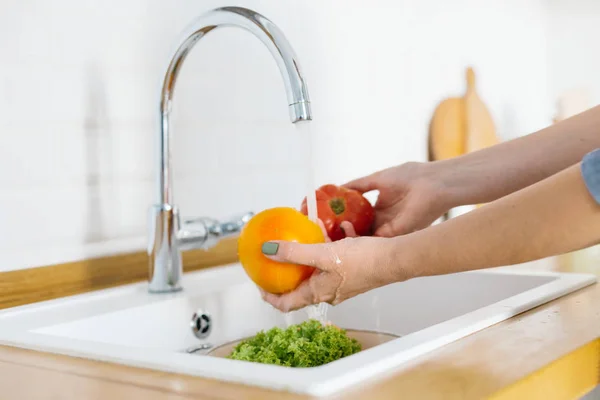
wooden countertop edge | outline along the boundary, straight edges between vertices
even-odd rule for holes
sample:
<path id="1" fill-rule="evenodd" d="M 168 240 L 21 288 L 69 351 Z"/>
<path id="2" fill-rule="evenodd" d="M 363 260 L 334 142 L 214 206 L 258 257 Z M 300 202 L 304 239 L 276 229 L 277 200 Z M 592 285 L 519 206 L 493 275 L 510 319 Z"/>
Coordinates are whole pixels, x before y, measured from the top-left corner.
<path id="1" fill-rule="evenodd" d="M 135 252 L 60 264 L 5 272 L 0 272 L 0 309 L 38 302 L 142 281 L 148 279 L 148 260 L 146 252 Z M 211 250 L 192 250 L 183 253 L 183 263 L 185 272 L 221 265 L 229 264 L 237 261 L 237 237 L 223 240 Z"/>
<path id="2" fill-rule="evenodd" d="M 396 398 L 399 392 L 409 398 L 454 400 L 490 398 L 496 400 L 519 398 L 537 398 L 552 399 L 577 398 L 600 382 L 600 285 L 595 284 L 469 336 L 423 356 L 392 374 L 343 394 L 344 399 Z M 7 399 L 38 398 L 53 398 L 60 392 L 64 399 L 120 397 L 149 400 L 157 398 L 286 399 L 304 398 L 296 395 L 189 376 L 166 373 L 9 347 L 0 346 L 0 388 Z M 0 308 L 90 291 L 146 279 L 147 264 L 145 254 L 137 253 L 31 270 L 13 271 L 0 274 Z M 212 251 L 195 251 L 184 254 L 185 271 L 236 262 L 235 240 L 225 241 Z M 31 379 L 35 376 L 36 385 L 14 385 L 18 377 Z"/>
<path id="3" fill-rule="evenodd" d="M 555 398 L 560 399 L 579 398 L 600 384 L 600 339 L 596 339 L 591 342 L 580 347 L 537 371 L 499 391 L 490 397 L 490 400 L 507 400 L 519 398 L 533 399 L 537 398 L 550 399 Z"/>

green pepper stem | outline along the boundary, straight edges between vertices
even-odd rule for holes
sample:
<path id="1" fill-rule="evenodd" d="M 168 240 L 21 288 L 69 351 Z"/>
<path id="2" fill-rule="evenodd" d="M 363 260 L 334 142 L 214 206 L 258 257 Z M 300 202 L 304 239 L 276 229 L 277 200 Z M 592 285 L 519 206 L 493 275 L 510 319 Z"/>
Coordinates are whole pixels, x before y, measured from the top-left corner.
<path id="1" fill-rule="evenodd" d="M 329 201 L 329 205 L 336 215 L 338 215 L 342 214 L 345 210 L 345 205 L 343 199 L 337 198 L 335 198 Z"/>

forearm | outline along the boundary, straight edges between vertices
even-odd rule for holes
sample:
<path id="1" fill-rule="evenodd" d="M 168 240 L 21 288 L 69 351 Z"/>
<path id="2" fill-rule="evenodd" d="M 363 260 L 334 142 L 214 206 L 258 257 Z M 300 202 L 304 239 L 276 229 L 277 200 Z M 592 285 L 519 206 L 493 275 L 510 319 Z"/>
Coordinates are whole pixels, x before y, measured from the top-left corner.
<path id="1" fill-rule="evenodd" d="M 396 257 L 403 272 L 399 271 L 398 276 L 405 274 L 408 267 L 410 276 L 434 275 L 516 264 L 583 248 L 600 242 L 600 207 L 588 190 L 582 177 L 579 163 L 551 177 L 464 215 L 406 236 L 395 238 L 399 252 Z"/>
<path id="2" fill-rule="evenodd" d="M 484 203 L 492 201 L 521 189 L 546 178 L 580 161 L 585 154 L 600 146 L 600 105 L 580 114 L 532 134 L 499 144 L 495 146 L 452 159 L 435 162 L 433 166 L 444 178 L 448 197 L 453 206 Z"/>

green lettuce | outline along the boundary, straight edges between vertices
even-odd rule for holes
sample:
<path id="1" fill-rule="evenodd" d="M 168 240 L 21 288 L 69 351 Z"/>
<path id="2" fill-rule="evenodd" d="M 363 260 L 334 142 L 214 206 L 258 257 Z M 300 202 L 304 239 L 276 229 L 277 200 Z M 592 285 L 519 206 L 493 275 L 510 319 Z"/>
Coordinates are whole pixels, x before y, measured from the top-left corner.
<path id="1" fill-rule="evenodd" d="M 255 336 L 239 343 L 228 357 L 231 359 L 292 367 L 313 367 L 322 365 L 356 353 L 361 350 L 361 345 L 357 340 L 347 336 L 346 331 L 332 325 L 324 326 L 317 320 L 312 319 L 299 324 L 290 326 L 286 329 L 275 327 L 267 331 L 261 331 Z"/>

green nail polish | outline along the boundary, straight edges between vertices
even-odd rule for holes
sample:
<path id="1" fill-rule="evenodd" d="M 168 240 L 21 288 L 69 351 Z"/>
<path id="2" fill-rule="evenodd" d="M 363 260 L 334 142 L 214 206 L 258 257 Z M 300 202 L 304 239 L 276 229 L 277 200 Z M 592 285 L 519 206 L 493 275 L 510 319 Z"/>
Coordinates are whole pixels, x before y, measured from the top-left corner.
<path id="1" fill-rule="evenodd" d="M 265 242 L 262 246 L 262 253 L 266 255 L 273 255 L 277 254 L 278 249 L 279 245 L 278 243 L 269 242 Z"/>

